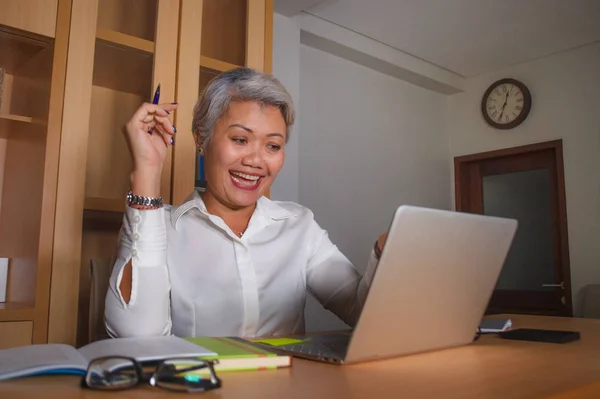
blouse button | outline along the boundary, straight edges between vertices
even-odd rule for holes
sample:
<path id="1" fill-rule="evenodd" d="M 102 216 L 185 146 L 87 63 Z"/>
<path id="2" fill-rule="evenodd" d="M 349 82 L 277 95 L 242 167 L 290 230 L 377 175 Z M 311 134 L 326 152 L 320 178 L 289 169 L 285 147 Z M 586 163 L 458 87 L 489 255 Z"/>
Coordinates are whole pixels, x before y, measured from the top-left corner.
<path id="1" fill-rule="evenodd" d="M 134 221 L 137 223 L 141 222 L 140 221 L 140 217 L 139 215 L 135 215 L 134 217 Z"/>
<path id="2" fill-rule="evenodd" d="M 138 233 L 134 233 L 133 238 L 134 242 L 135 241 L 139 240 L 140 237 Z"/>
<path id="3" fill-rule="evenodd" d="M 137 251 L 135 248 L 131 250 L 131 255 L 135 257 L 137 255 Z"/>

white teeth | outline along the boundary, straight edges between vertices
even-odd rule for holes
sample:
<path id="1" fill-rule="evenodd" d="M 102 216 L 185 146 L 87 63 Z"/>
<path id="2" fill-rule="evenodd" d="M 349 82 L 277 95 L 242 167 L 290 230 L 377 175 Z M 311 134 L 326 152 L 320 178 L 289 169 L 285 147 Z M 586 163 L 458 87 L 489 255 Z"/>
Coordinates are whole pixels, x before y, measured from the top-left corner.
<path id="1" fill-rule="evenodd" d="M 241 185 L 250 186 L 254 186 L 256 183 L 256 181 L 247 181 L 239 179 L 234 176 L 232 176 L 232 179 L 236 182 Z"/>
<path id="2" fill-rule="evenodd" d="M 256 181 L 261 177 L 259 176 L 250 175 L 239 172 L 232 172 L 230 173 L 248 180 Z"/>

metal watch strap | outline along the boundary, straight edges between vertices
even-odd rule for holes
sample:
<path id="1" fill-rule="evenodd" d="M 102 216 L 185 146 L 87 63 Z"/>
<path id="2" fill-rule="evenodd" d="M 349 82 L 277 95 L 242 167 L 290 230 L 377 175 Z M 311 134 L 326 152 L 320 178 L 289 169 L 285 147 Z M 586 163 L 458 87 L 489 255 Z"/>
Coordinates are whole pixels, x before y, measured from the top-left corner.
<path id="1" fill-rule="evenodd" d="M 127 194 L 127 205 L 138 205 L 159 208 L 163 206 L 163 197 L 149 197 L 139 196 L 132 193 L 130 190 Z"/>

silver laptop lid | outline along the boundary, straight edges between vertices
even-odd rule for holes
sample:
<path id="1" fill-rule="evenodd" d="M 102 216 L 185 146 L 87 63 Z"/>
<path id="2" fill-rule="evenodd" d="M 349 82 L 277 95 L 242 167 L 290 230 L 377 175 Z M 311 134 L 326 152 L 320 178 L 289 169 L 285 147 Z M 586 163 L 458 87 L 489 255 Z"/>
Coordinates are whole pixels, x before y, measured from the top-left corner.
<path id="1" fill-rule="evenodd" d="M 385 247 L 361 315 L 353 334 L 346 358 L 346 363 L 397 356 L 466 344 L 472 341 L 500 273 L 517 227 L 515 220 L 407 206 L 402 206 L 397 209 L 392 222 Z"/>

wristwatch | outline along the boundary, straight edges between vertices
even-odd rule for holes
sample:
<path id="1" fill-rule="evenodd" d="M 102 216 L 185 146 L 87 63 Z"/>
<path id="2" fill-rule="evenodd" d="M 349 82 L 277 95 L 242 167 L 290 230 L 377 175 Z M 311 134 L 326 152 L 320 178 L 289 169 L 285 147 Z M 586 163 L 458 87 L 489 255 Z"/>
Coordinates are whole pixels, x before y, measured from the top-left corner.
<path id="1" fill-rule="evenodd" d="M 138 205 L 146 207 L 157 208 L 162 207 L 164 202 L 162 197 L 151 197 L 139 196 L 129 191 L 127 194 L 127 205 Z"/>

